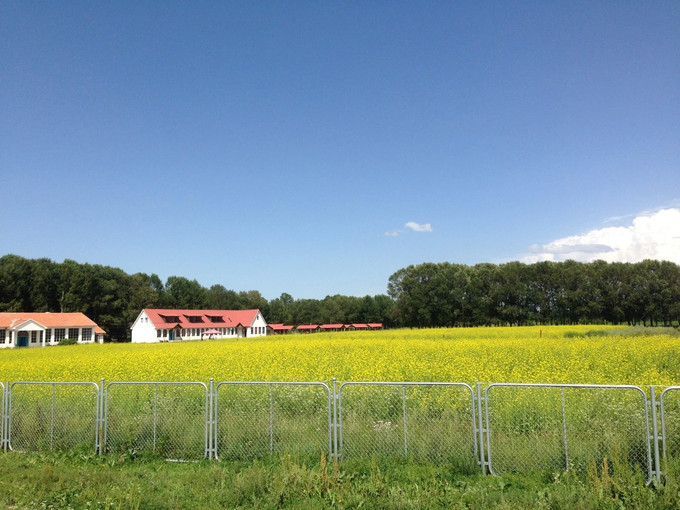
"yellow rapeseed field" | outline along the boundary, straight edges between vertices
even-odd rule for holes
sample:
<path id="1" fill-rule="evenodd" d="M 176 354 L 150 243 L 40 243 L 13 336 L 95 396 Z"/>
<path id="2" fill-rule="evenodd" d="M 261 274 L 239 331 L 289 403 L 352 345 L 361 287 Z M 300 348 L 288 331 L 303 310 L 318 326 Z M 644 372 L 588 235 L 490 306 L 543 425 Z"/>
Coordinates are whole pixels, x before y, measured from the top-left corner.
<path id="1" fill-rule="evenodd" d="M 251 339 L 202 341 L 178 343 L 85 345 L 0 350 L 0 381 L 38 380 L 43 381 L 126 381 L 197 381 L 256 380 L 279 381 L 328 381 L 335 377 L 340 381 L 403 381 L 524 382 L 680 385 L 680 337 L 663 335 L 649 336 L 586 336 L 587 332 L 606 328 L 581 326 L 543 326 L 534 327 L 409 330 L 392 330 L 373 332 L 347 332 L 281 336 Z"/>

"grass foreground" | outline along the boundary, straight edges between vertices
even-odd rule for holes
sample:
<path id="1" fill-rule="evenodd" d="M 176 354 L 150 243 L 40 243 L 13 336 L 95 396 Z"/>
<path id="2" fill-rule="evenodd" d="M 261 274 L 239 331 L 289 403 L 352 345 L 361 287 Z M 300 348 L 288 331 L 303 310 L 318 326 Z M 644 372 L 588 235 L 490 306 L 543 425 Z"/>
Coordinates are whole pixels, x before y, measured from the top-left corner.
<path id="1" fill-rule="evenodd" d="M 640 473 L 594 465 L 583 477 L 572 473 L 557 473 L 549 477 L 460 475 L 447 466 L 417 465 L 404 462 L 379 466 L 373 461 L 334 464 L 322 457 L 311 466 L 288 456 L 247 462 L 219 462 L 173 463 L 151 457 L 140 457 L 130 453 L 98 457 L 91 454 L 23 454 L 10 452 L 0 455 L 0 505 L 4 508 L 31 509 L 271 509 L 284 508 L 307 509 L 343 509 L 364 508 L 395 509 L 520 509 L 524 508 L 541 509 L 653 509 L 678 508 L 680 504 L 680 477 L 677 469 L 671 469 L 661 483 L 646 486 Z"/>

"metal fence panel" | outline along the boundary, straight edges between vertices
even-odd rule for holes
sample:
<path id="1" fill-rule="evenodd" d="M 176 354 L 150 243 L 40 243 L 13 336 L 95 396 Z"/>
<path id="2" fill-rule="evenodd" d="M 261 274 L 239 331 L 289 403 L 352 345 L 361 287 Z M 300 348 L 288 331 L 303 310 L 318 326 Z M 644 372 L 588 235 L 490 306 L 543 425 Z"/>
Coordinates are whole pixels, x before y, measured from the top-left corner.
<path id="1" fill-rule="evenodd" d="M 452 463 L 465 472 L 477 470 L 477 441 L 475 433 L 475 415 L 473 390 L 469 385 L 462 383 L 396 382 L 347 382 L 340 385 L 339 396 L 340 453 L 344 459 L 370 456 L 403 458 L 440 463 Z"/>
<path id="2" fill-rule="evenodd" d="M 105 415 L 105 446 L 109 452 L 154 452 L 168 459 L 181 460 L 199 460 L 206 456 L 208 444 L 208 388 L 203 382 L 111 382 L 106 387 L 104 411 Z"/>
<path id="3" fill-rule="evenodd" d="M 660 396 L 662 448 L 664 460 L 670 457 L 680 458 L 680 386 L 672 386 L 664 389 Z"/>
<path id="4" fill-rule="evenodd" d="M 549 472 L 573 469 L 583 471 L 589 468 L 602 469 L 605 459 L 610 470 L 618 463 L 640 469 L 651 481 L 652 469 L 647 395 L 640 387 L 626 386 L 536 384 L 515 384 L 500 383 L 488 385 L 485 392 L 488 461 L 491 473 L 497 474 L 511 472 Z"/>
<path id="5" fill-rule="evenodd" d="M 11 384 L 9 391 L 7 421 L 9 447 L 16 450 L 31 451 L 54 450 L 64 450 L 85 448 L 96 449 L 99 388 L 95 382 L 49 382 L 19 381 Z"/>
<path id="6" fill-rule="evenodd" d="M 323 452 L 329 457 L 332 453 L 332 402 L 330 388 L 323 382 L 248 382 L 227 381 L 217 383 L 215 408 L 216 416 L 216 449 L 218 457 L 224 459 L 247 459 L 285 452 L 290 452 L 300 456 L 318 456 Z"/>

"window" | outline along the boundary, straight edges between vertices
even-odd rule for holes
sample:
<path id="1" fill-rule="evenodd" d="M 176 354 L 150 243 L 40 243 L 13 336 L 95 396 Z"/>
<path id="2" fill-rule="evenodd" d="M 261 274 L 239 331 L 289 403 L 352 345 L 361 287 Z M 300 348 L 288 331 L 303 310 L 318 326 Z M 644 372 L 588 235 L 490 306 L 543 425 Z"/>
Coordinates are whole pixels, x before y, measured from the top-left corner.
<path id="1" fill-rule="evenodd" d="M 0 344 L 5 344 L 6 342 L 6 331 L 7 330 L 3 329 L 1 330 L 0 331 Z"/>
<path id="2" fill-rule="evenodd" d="M 81 333 L 83 342 L 88 342 L 92 340 L 92 328 L 82 328 Z"/>
<path id="3" fill-rule="evenodd" d="M 170 316 L 160 315 L 164 322 L 167 323 L 180 323 L 179 316 Z"/>
<path id="4" fill-rule="evenodd" d="M 30 342 L 33 344 L 37 343 L 37 331 L 31 331 L 31 338 Z"/>
<path id="5" fill-rule="evenodd" d="M 68 331 L 68 338 L 78 340 L 78 328 L 69 328 Z"/>
<path id="6" fill-rule="evenodd" d="M 219 316 L 207 316 L 210 322 L 215 323 L 221 323 L 225 322 L 223 317 Z"/>
<path id="7" fill-rule="evenodd" d="M 157 330 L 157 338 L 160 338 L 161 336 L 161 330 L 159 330 L 161 329 Z"/>
<path id="8" fill-rule="evenodd" d="M 45 342 L 47 343 L 51 341 L 52 331 L 51 329 L 47 329 L 45 332 Z"/>
<path id="9" fill-rule="evenodd" d="M 191 324 L 192 323 L 203 323 L 203 320 L 201 316 L 191 316 L 185 315 L 185 316 Z"/>
<path id="10" fill-rule="evenodd" d="M 65 332 L 66 332 L 65 328 L 56 328 L 54 331 L 54 343 L 58 343 L 65 338 Z"/>
<path id="11" fill-rule="evenodd" d="M 163 338 L 166 338 L 168 335 L 168 331 L 167 329 L 163 329 Z"/>

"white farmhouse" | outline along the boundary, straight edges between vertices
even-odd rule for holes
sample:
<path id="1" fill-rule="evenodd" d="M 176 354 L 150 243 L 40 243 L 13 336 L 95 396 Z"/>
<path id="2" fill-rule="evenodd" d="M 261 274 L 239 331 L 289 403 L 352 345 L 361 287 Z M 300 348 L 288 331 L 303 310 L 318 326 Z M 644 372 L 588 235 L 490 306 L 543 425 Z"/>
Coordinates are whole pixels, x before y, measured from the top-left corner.
<path id="1" fill-rule="evenodd" d="M 170 341 L 197 340 L 216 338 L 232 338 L 265 336 L 267 332 L 267 324 L 258 309 L 242 310 L 192 310 L 170 309 L 143 309 L 131 327 L 132 333 L 132 343 L 150 343 Z"/>
<path id="2" fill-rule="evenodd" d="M 2 312 L 0 316 L 0 348 L 25 347 L 35 347 L 51 345 L 58 345 L 63 339 L 75 339 L 79 344 L 84 343 L 103 342 L 105 331 L 83 313 L 44 313 Z"/>

